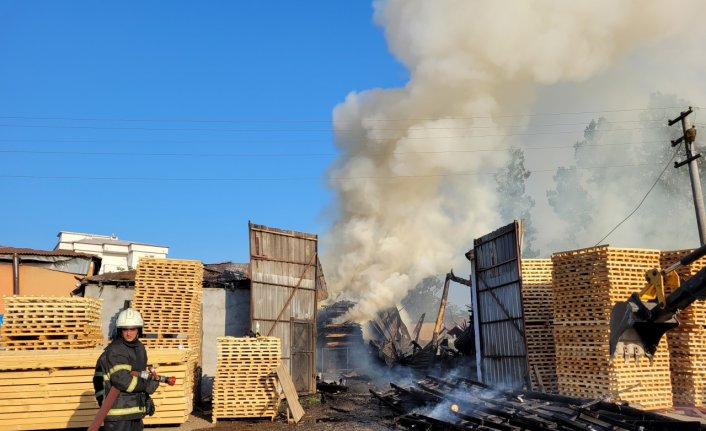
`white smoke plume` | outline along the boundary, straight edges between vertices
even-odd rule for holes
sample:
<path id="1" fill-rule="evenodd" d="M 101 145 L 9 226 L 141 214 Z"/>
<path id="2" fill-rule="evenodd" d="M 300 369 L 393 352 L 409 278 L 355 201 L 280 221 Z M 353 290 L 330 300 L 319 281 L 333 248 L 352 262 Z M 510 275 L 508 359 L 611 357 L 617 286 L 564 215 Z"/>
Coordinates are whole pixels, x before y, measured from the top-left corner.
<path id="1" fill-rule="evenodd" d="M 634 52 L 688 33 L 691 18 L 704 15 L 706 4 L 697 0 L 676 2 L 636 0 L 631 1 L 493 0 L 389 0 L 375 2 L 375 21 L 383 27 L 392 54 L 409 70 L 410 80 L 403 88 L 375 89 L 351 94 L 333 111 L 336 144 L 342 153 L 330 170 L 330 183 L 336 194 L 335 219 L 324 240 L 324 263 L 332 298 L 343 295 L 360 301 L 348 317 L 363 322 L 379 309 L 399 303 L 409 289 L 426 276 L 442 274 L 463 264 L 463 253 L 472 247 L 472 239 L 512 221 L 499 218 L 497 205 L 504 196 L 498 196 L 492 174 L 508 163 L 507 153 L 498 149 L 527 145 L 518 133 L 530 126 L 531 118 L 516 115 L 533 113 L 537 97 L 548 89 L 581 84 L 601 77 Z M 539 236 L 545 245 L 558 245 L 553 228 L 535 220 Z M 546 202 L 538 207 L 547 209 L 545 191 L 555 186 L 548 181 L 541 185 L 534 184 L 535 200 Z M 508 122 L 508 112 L 515 116 Z"/>

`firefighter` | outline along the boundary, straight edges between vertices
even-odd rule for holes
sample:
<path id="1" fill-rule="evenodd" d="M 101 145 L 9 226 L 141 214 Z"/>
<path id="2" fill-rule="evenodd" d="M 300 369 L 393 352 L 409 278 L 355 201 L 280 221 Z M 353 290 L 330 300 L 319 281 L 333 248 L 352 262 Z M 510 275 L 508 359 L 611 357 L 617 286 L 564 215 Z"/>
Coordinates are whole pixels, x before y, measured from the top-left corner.
<path id="1" fill-rule="evenodd" d="M 104 420 L 104 431 L 143 431 L 143 416 L 154 414 L 154 405 L 149 395 L 155 392 L 159 383 L 149 377 L 151 373 L 142 373 L 142 377 L 131 375 L 131 371 L 142 372 L 147 370 L 147 357 L 145 347 L 138 339 L 142 335 L 143 319 L 138 309 L 128 308 L 120 312 L 116 321 L 116 333 L 111 343 L 99 358 L 96 373 L 96 379 L 102 378 L 102 387 L 95 393 L 100 405 L 104 395 L 108 394 L 112 386 L 120 390 L 120 394 L 108 412 Z"/>

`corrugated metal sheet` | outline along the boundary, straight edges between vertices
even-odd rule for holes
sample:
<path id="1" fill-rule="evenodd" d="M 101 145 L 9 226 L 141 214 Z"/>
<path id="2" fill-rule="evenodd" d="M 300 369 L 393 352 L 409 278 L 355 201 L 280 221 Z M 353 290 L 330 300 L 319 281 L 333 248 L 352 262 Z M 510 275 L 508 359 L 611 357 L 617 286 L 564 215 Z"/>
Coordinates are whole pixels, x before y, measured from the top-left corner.
<path id="1" fill-rule="evenodd" d="M 480 379 L 485 383 L 495 386 L 517 388 L 528 383 L 527 351 L 524 330 L 524 321 L 520 279 L 521 274 L 519 254 L 519 223 L 516 221 L 474 241 L 474 267 L 473 302 L 477 344 Z"/>
<path id="2" fill-rule="evenodd" d="M 293 330 L 294 320 L 299 325 L 305 324 L 311 328 L 307 338 L 312 340 L 316 339 L 317 280 L 320 286 L 317 247 L 318 240 L 316 235 L 272 228 L 260 225 L 249 224 L 250 238 L 251 318 L 253 329 L 259 328 L 260 334 L 279 337 L 282 342 L 282 360 L 292 373 L 304 369 L 309 370 L 305 378 L 298 380 L 297 389 L 300 393 L 315 393 L 316 389 L 313 348 L 293 350 L 294 345 L 301 346 L 301 342 L 295 343 Z"/>

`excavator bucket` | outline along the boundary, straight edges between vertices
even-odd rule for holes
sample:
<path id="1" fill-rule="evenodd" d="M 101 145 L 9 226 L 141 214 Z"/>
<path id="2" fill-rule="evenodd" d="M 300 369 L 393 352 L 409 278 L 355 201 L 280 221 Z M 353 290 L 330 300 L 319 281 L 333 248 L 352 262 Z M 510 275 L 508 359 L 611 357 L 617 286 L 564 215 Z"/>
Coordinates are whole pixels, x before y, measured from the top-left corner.
<path id="1" fill-rule="evenodd" d="M 643 302 L 640 298 L 635 292 L 626 302 L 618 302 L 611 311 L 609 347 L 611 361 L 614 356 L 623 355 L 626 363 L 634 356 L 636 364 L 641 356 L 647 356 L 651 362 L 663 335 L 671 329 L 679 325 L 674 313 L 655 312 L 659 304 L 652 302 Z"/>

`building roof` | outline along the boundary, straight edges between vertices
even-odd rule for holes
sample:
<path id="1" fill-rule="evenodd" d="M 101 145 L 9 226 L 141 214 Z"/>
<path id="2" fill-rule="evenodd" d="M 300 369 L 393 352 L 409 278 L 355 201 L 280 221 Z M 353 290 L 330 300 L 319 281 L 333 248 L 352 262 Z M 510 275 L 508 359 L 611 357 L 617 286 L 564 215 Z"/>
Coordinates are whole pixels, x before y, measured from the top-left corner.
<path id="1" fill-rule="evenodd" d="M 26 248 L 4 247 L 0 247 L 0 255 L 13 255 L 15 254 L 27 256 L 48 256 L 79 257 L 84 257 L 90 259 L 96 259 L 95 255 L 65 250 L 41 250 Z"/>
<path id="2" fill-rule="evenodd" d="M 128 271 L 110 272 L 92 276 L 84 278 L 84 281 L 97 282 L 134 282 L 135 278 L 136 270 L 130 270 Z"/>
<path id="3" fill-rule="evenodd" d="M 105 238 L 107 239 L 95 238 L 85 238 L 80 240 L 72 241 L 62 241 L 65 243 L 81 244 L 102 245 L 106 244 L 127 246 L 132 245 L 142 245 L 155 247 L 168 248 L 167 246 L 158 245 L 139 242 L 115 239 Z"/>
<path id="4" fill-rule="evenodd" d="M 204 265 L 204 272 L 203 279 L 205 283 L 225 283 L 235 281 L 249 280 L 247 275 L 249 264 L 245 263 L 221 262 L 223 263 L 207 264 Z M 119 282 L 122 283 L 134 283 L 136 274 L 136 270 L 128 270 L 130 271 L 111 272 L 84 278 L 82 284 Z"/>
<path id="5" fill-rule="evenodd" d="M 212 281 L 221 280 L 224 278 L 235 280 L 244 280 L 248 279 L 249 264 L 247 263 L 219 262 L 221 263 L 204 264 L 204 281 Z"/>

